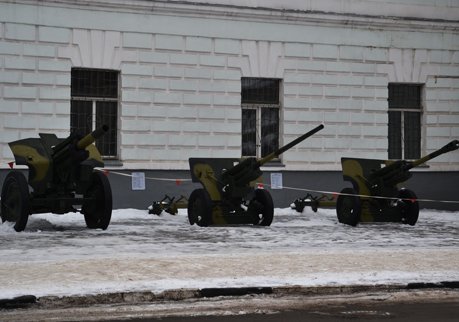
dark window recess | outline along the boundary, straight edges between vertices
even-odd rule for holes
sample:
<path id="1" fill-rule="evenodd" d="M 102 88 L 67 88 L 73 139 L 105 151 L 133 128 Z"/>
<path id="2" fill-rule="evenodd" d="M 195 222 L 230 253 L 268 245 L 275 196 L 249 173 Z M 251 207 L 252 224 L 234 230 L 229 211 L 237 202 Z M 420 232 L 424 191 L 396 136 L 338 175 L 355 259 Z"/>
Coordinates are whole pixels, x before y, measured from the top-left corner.
<path id="1" fill-rule="evenodd" d="M 117 144 L 116 146 L 117 138 L 117 102 L 105 102 L 101 101 L 96 103 L 96 128 L 98 128 L 105 124 L 108 125 L 109 129 L 108 133 L 107 133 L 98 140 L 96 141 L 96 145 L 100 151 L 102 155 L 107 156 L 112 156 L 116 155 L 117 149 Z"/>
<path id="2" fill-rule="evenodd" d="M 389 159 L 415 159 L 420 158 L 421 152 L 421 111 L 422 113 L 421 101 L 422 85 L 418 84 L 388 84 L 389 96 L 388 100 L 389 106 L 389 126 L 388 130 L 389 140 Z"/>
<path id="3" fill-rule="evenodd" d="M 242 109 L 242 156 L 256 156 L 256 109 Z"/>
<path id="4" fill-rule="evenodd" d="M 416 112 L 404 112 L 404 159 L 417 159 L 421 157 L 420 153 L 421 147 L 421 114 Z"/>
<path id="5" fill-rule="evenodd" d="M 417 84 L 389 84 L 389 109 L 412 109 L 421 110 L 421 92 L 422 86 Z"/>
<path id="6" fill-rule="evenodd" d="M 401 159 L 402 153 L 402 143 L 401 139 L 402 135 L 401 118 L 401 112 L 391 111 L 388 116 L 389 116 L 389 126 L 388 130 L 389 140 L 389 151 L 388 155 L 389 159 Z"/>
<path id="7" fill-rule="evenodd" d="M 254 156 L 263 157 L 279 148 L 279 129 L 280 89 L 280 79 L 253 78 L 241 78 L 241 85 L 242 121 L 242 156 Z"/>
<path id="8" fill-rule="evenodd" d="M 118 98 L 118 72 L 116 71 L 92 69 L 85 69 L 76 68 L 72 69 L 71 82 L 71 97 L 86 97 L 109 98 Z"/>
<path id="9" fill-rule="evenodd" d="M 92 109 L 93 101 L 87 101 L 71 100 L 71 131 L 78 131 L 80 135 L 85 135 L 92 131 Z"/>
<path id="10" fill-rule="evenodd" d="M 118 117 L 117 113 L 118 107 L 118 72 L 103 70 L 74 68 L 71 74 L 71 92 L 72 96 L 71 103 L 71 117 L 70 122 L 72 131 L 78 131 L 82 136 L 105 124 L 109 126 L 109 132 L 100 138 L 96 140 L 96 146 L 104 157 L 114 158 L 117 154 L 117 121 Z"/>
<path id="11" fill-rule="evenodd" d="M 261 155 L 265 156 L 279 149 L 279 108 L 262 108 L 261 111 Z"/>
<path id="12" fill-rule="evenodd" d="M 252 78 L 242 78 L 242 91 L 241 96 L 242 104 L 279 104 L 279 87 L 280 81 L 276 79 Z"/>

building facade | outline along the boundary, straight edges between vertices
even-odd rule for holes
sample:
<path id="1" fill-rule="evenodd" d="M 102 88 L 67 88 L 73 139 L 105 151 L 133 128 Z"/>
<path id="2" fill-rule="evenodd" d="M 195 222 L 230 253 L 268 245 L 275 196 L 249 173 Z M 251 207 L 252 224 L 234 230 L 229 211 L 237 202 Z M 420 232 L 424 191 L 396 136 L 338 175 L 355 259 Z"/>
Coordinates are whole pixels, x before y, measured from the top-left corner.
<path id="1" fill-rule="evenodd" d="M 223 0 L 178 1 L 114 0 L 81 1 L 0 1 L 0 178 L 2 182 L 13 158 L 7 142 L 37 136 L 39 132 L 51 132 L 65 138 L 72 128 L 87 132 L 101 124 L 109 124 L 110 132 L 97 144 L 105 158 L 115 196 L 115 207 L 143 208 L 165 194 L 188 194 L 194 187 L 188 180 L 188 157 L 222 157 L 263 156 L 320 124 L 325 124 L 325 129 L 284 154 L 264 169 L 267 183 L 271 172 L 282 173 L 284 186 L 321 190 L 339 191 L 345 185 L 340 174 L 342 157 L 355 157 L 385 159 L 414 159 L 438 149 L 453 139 L 459 139 L 459 2 L 454 0 L 358 0 L 260 1 Z M 412 181 L 420 198 L 459 200 L 459 151 L 436 158 L 416 172 Z M 292 190 L 277 190 L 272 192 L 277 206 L 286 206 L 303 192 Z M 132 190 L 131 178 L 119 175 L 142 171 L 147 178 L 145 191 Z M 425 207 L 442 207 L 436 203 Z"/>

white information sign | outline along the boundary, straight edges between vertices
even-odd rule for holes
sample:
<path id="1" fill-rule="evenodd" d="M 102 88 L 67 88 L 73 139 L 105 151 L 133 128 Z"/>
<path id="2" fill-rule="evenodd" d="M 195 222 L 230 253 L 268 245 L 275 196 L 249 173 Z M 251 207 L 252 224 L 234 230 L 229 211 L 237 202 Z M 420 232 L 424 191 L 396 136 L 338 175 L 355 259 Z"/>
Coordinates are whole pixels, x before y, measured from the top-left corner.
<path id="1" fill-rule="evenodd" d="M 282 173 L 271 173 L 271 189 L 283 189 L 283 180 Z"/>
<path id="2" fill-rule="evenodd" d="M 132 190 L 145 190 L 145 173 L 143 172 L 133 172 L 132 175 Z"/>

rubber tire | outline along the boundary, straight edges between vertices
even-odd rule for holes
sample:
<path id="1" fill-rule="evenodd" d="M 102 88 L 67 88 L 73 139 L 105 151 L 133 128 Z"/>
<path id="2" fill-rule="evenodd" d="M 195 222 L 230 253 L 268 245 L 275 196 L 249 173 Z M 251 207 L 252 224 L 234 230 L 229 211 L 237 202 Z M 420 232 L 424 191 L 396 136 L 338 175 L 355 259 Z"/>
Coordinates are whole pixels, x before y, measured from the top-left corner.
<path id="1" fill-rule="evenodd" d="M 361 210 L 361 205 L 359 197 L 355 196 L 342 195 L 340 194 L 337 199 L 336 209 L 337 213 L 338 221 L 341 223 L 356 227 L 360 220 Z M 352 188 L 344 188 L 341 193 L 346 194 L 357 195 L 356 191 Z"/>
<path id="2" fill-rule="evenodd" d="M 419 206 L 416 195 L 412 190 L 401 188 L 398 193 L 398 198 L 405 199 L 411 199 L 414 201 L 406 201 L 404 206 L 400 207 L 401 220 L 403 224 L 408 224 L 414 226 L 418 220 L 419 214 Z"/>
<path id="3" fill-rule="evenodd" d="M 254 218 L 254 225 L 265 226 L 270 226 L 273 220 L 274 212 L 274 207 L 273 200 L 270 194 L 267 190 L 261 189 L 255 189 L 255 197 L 251 202 L 256 201 L 263 206 L 262 211 L 257 213 Z"/>
<path id="4" fill-rule="evenodd" d="M 30 202 L 29 187 L 25 177 L 20 171 L 11 171 L 6 177 L 2 186 L 1 201 L 1 216 L 3 221 L 15 222 L 14 229 L 18 232 L 23 231 L 27 224 L 30 213 Z M 13 211 L 13 217 L 8 216 L 8 209 Z"/>
<path id="5" fill-rule="evenodd" d="M 109 181 L 105 174 L 98 171 L 92 172 L 92 183 L 84 195 L 84 198 L 95 198 L 97 202 L 93 203 L 86 202 L 83 206 L 81 212 L 84 216 L 87 227 L 91 229 L 101 229 L 106 230 L 108 227 L 111 219 L 112 209 L 112 193 Z"/>
<path id="6" fill-rule="evenodd" d="M 206 227 L 212 224 L 212 202 L 208 193 L 205 189 L 200 188 L 193 191 L 190 196 L 188 202 L 187 211 L 190 225 L 196 224 L 201 227 Z"/>

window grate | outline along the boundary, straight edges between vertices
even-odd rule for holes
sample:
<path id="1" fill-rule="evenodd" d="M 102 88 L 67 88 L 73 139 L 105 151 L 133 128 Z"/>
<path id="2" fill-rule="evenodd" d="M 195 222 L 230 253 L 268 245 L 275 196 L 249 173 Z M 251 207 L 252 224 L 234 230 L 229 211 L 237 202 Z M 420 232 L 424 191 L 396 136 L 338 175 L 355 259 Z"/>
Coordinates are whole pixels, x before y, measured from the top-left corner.
<path id="1" fill-rule="evenodd" d="M 94 142 L 102 155 L 106 158 L 115 158 L 117 154 L 117 140 L 118 98 L 118 81 L 119 73 L 116 71 L 93 69 L 89 69 L 73 68 L 71 74 L 71 91 L 72 95 L 71 104 L 71 131 L 77 131 L 84 135 L 105 124 L 109 126 L 109 132 Z"/>
<path id="2" fill-rule="evenodd" d="M 256 156 L 256 140 L 257 142 L 256 133 L 256 116 L 257 112 L 256 109 L 242 109 L 242 156 Z"/>
<path id="3" fill-rule="evenodd" d="M 107 98 L 118 98 L 118 71 L 91 69 L 87 69 L 73 68 L 71 74 L 71 96 L 76 97 L 80 96 L 84 97 Z"/>
<path id="4" fill-rule="evenodd" d="M 261 111 L 261 155 L 265 156 L 279 149 L 279 112 L 278 108 L 262 108 Z"/>
<path id="5" fill-rule="evenodd" d="M 93 126 L 92 125 L 92 105 L 93 105 L 92 101 L 79 101 L 71 100 L 71 131 L 77 131 L 81 135 L 85 135 L 92 131 Z"/>
<path id="6" fill-rule="evenodd" d="M 389 126 L 388 130 L 389 140 L 389 159 L 415 159 L 420 158 L 421 152 L 421 135 L 422 89 L 422 85 L 418 84 L 389 84 L 388 88 L 389 92 L 388 100 L 389 106 Z"/>
<path id="7" fill-rule="evenodd" d="M 105 124 L 109 127 L 108 133 L 101 137 L 96 144 L 102 155 L 107 156 L 111 156 L 116 155 L 117 129 L 117 102 L 101 102 L 96 102 L 96 128 L 98 128 Z"/>
<path id="8" fill-rule="evenodd" d="M 242 78 L 242 85 L 241 100 L 242 104 L 279 104 L 279 93 L 280 81 L 276 79 L 254 78 Z"/>
<path id="9" fill-rule="evenodd" d="M 241 85 L 242 121 L 242 155 L 247 157 L 250 156 L 259 156 L 263 157 L 278 149 L 279 145 L 279 133 L 280 83 L 280 79 L 250 78 L 241 78 Z"/>
<path id="10" fill-rule="evenodd" d="M 415 109 L 420 110 L 421 106 L 421 85 L 415 84 L 389 84 L 389 109 Z"/>

